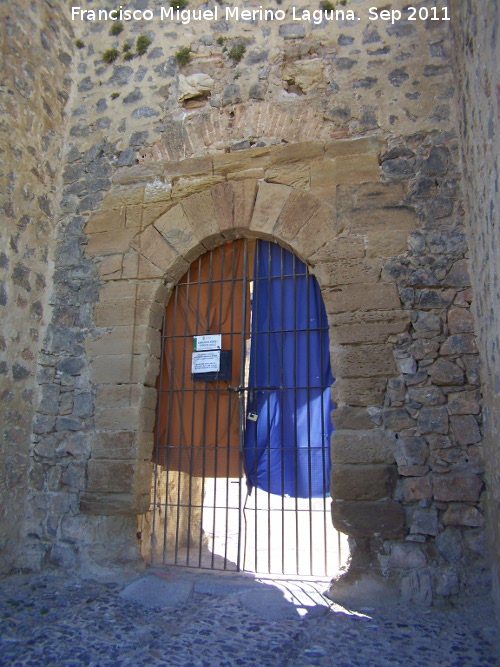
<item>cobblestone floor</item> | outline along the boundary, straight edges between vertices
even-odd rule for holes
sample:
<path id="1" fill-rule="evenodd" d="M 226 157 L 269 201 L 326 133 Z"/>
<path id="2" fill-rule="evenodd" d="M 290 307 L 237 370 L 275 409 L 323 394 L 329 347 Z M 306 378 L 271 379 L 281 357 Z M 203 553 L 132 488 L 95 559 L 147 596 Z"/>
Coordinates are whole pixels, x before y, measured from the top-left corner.
<path id="1" fill-rule="evenodd" d="M 499 633 L 489 602 L 477 600 L 472 606 L 441 609 L 421 609 L 402 606 L 380 607 L 359 606 L 353 609 L 326 602 L 303 608 L 301 617 L 292 604 L 284 602 L 273 616 L 269 594 L 280 595 L 277 590 L 254 581 L 253 587 L 218 587 L 207 582 L 191 587 L 184 599 L 172 597 L 165 606 L 153 607 L 123 597 L 124 584 L 71 580 L 46 574 L 12 576 L 0 580 L 0 664 L 9 666 L 102 667 L 157 666 L 214 667 L 253 666 L 264 667 L 382 667 L 391 666 L 454 667 L 500 665 Z M 177 576 L 164 573 L 157 580 L 167 584 Z"/>

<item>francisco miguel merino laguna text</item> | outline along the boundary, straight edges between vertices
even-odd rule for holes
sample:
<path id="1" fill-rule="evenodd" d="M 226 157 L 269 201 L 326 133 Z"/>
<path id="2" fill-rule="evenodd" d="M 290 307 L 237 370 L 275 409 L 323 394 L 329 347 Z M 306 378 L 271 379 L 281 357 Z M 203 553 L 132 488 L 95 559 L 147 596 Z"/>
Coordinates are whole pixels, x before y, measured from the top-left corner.
<path id="1" fill-rule="evenodd" d="M 151 21 L 157 18 L 162 21 L 173 21 L 188 24 L 192 21 L 216 21 L 220 19 L 242 21 L 282 21 L 286 19 L 288 10 L 276 9 L 265 9 L 261 6 L 257 9 L 245 9 L 238 7 L 225 7 L 223 12 L 219 5 L 214 5 L 213 9 L 182 9 L 170 7 L 161 7 L 158 15 L 150 9 L 141 10 L 124 8 L 120 5 L 118 9 L 107 10 L 103 9 L 89 10 L 77 6 L 71 7 L 71 19 L 85 21 L 121 21 L 142 20 Z M 320 24 L 324 20 L 332 21 L 355 20 L 356 16 L 353 10 L 340 9 L 336 10 L 299 10 L 292 6 L 289 18 L 293 20 L 311 21 L 316 24 Z"/>

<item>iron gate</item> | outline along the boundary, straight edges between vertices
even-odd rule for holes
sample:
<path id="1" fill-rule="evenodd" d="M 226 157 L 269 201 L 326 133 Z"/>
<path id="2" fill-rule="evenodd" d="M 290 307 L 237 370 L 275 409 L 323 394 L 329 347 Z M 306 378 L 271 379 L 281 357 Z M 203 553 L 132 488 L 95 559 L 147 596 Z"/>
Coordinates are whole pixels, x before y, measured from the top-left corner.
<path id="1" fill-rule="evenodd" d="M 174 290 L 166 310 L 163 327 L 154 459 L 155 463 L 151 511 L 148 524 L 151 540 L 149 557 L 152 563 L 214 569 L 308 575 L 331 575 L 340 564 L 340 536 L 333 528 L 329 515 L 329 482 L 330 384 L 327 321 L 317 283 L 300 260 L 276 244 L 242 238 L 211 250 L 194 262 Z"/>

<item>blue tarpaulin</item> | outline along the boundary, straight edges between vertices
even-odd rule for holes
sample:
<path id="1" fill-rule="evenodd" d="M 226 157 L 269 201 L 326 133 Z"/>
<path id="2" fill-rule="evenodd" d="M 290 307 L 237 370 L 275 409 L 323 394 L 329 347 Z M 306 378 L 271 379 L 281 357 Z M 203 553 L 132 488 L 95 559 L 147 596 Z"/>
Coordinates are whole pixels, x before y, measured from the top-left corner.
<path id="1" fill-rule="evenodd" d="M 254 278 L 252 304 L 252 323 L 249 380 L 249 392 L 245 438 L 245 471 L 249 488 L 255 487 L 279 495 L 301 498 L 324 497 L 329 493 L 329 474 L 330 468 L 329 443 L 332 430 L 330 388 L 333 381 L 329 358 L 328 323 L 322 298 L 316 279 L 308 274 L 306 266 L 291 253 L 273 243 L 258 241 L 255 256 Z"/>

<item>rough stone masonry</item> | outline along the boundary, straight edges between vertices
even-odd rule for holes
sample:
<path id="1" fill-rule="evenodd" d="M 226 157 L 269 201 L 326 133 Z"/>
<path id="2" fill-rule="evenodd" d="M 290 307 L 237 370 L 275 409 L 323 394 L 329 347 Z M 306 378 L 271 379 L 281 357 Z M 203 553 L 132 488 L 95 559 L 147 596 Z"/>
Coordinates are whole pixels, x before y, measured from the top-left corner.
<path id="1" fill-rule="evenodd" d="M 478 8 L 465 1 L 456 9 L 445 2 L 393 3 L 386 14 L 365 0 L 349 0 L 337 18 L 299 15 L 288 0 L 275 4 L 283 20 L 220 11 L 216 20 L 149 20 L 146 11 L 159 15 L 162 3 L 137 1 L 130 6 L 143 17 L 117 22 L 73 17 L 67 3 L 40 0 L 2 7 L 5 61 L 2 83 L 2 228 L 0 232 L 1 514 L 1 569 L 38 569 L 47 564 L 89 572 L 138 563 L 137 516 L 148 511 L 161 318 L 173 285 L 203 251 L 240 236 L 271 238 L 295 252 L 318 278 L 329 318 L 335 426 L 331 449 L 334 525 L 351 537 L 351 573 L 374 573 L 397 585 L 406 599 L 425 602 L 484 591 L 497 582 L 497 555 L 486 546 L 497 544 L 498 402 L 495 312 L 498 263 L 488 249 L 499 227 L 494 205 L 498 111 L 497 7 Z M 190 11 L 214 11 L 214 6 L 190 0 Z M 490 73 L 484 80 L 473 75 L 482 68 Z M 240 9 L 258 9 L 245 0 Z M 114 4 L 100 3 L 110 13 Z"/>

